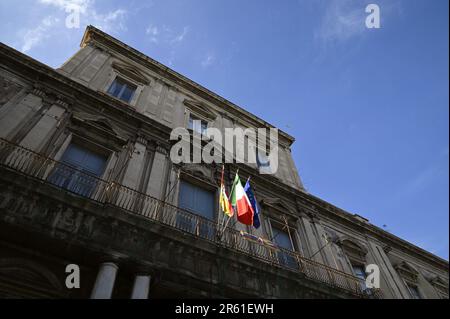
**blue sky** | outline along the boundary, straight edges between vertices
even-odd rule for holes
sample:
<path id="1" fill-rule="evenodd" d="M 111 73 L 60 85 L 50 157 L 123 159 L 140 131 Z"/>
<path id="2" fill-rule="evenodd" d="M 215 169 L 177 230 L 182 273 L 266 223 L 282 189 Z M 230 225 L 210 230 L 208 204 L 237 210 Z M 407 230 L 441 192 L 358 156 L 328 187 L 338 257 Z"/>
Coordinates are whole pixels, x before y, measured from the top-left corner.
<path id="1" fill-rule="evenodd" d="M 183 1 L 34 0 L 1 0 L 0 5 L 0 40 L 5 43 L 53 67 L 58 67 L 77 50 L 86 25 L 92 24 L 284 130 L 298 139 L 293 147 L 293 154 L 302 179 L 309 192 L 346 210 L 366 217 L 373 223 L 448 260 L 449 240 L 449 145 L 448 0 L 373 0 L 225 1 L 187 0 Z M 381 29 L 365 29 L 365 8 L 368 3 L 377 3 L 381 10 Z M 76 4 L 82 10 L 80 29 L 65 28 L 66 8 Z"/>

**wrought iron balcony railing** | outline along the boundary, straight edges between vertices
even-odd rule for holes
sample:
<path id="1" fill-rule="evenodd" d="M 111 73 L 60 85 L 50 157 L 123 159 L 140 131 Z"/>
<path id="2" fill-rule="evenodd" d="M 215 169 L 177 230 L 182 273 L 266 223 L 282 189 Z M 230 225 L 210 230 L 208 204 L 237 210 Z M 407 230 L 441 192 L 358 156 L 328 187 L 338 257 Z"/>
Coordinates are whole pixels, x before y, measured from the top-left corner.
<path id="1" fill-rule="evenodd" d="M 215 222 L 191 212 L 119 184 L 114 181 L 106 181 L 70 165 L 52 159 L 0 138 L 0 166 L 10 169 L 73 193 L 100 203 L 112 205 L 131 213 L 143 216 L 155 222 L 161 223 L 224 247 L 250 256 L 271 265 L 299 273 L 310 279 L 333 287 L 340 288 L 357 296 L 365 298 L 381 298 L 381 292 L 377 289 L 365 290 L 365 283 L 362 279 L 304 257 L 298 253 L 279 247 L 269 242 L 251 241 L 241 232 L 231 227 L 221 227 Z"/>

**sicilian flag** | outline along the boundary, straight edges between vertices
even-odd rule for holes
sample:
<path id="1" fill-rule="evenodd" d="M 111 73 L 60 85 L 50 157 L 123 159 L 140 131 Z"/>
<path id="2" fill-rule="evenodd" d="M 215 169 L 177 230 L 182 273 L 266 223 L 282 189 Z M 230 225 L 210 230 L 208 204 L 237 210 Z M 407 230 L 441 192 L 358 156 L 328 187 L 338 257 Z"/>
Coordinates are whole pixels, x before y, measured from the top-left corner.
<path id="1" fill-rule="evenodd" d="M 220 193 L 219 203 L 222 210 L 227 216 L 231 217 L 234 215 L 234 211 L 226 193 L 224 182 L 224 165 L 222 168 L 221 182 Z"/>
<path id="2" fill-rule="evenodd" d="M 237 210 L 237 217 L 238 221 L 246 225 L 253 225 L 253 218 L 254 214 L 252 206 L 242 185 L 239 177 L 237 173 L 236 174 L 233 184 L 231 196 L 231 203 Z"/>
<path id="3" fill-rule="evenodd" d="M 257 230 L 260 226 L 259 213 L 259 208 L 254 194 L 250 184 L 250 178 L 249 178 L 246 183 L 244 189 L 253 209 L 254 214 L 253 219 L 253 225 Z"/>

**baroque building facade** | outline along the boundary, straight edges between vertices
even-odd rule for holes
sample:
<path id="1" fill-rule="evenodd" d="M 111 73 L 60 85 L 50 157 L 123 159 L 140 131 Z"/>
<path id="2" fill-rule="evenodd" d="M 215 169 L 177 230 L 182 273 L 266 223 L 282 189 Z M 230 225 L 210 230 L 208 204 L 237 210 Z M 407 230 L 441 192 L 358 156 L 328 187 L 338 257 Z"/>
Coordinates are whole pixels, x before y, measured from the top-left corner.
<path id="1" fill-rule="evenodd" d="M 200 132 L 207 128 L 272 128 L 270 124 L 90 25 L 85 32 L 79 51 L 58 69 L 53 69 L 3 44 L 0 49 L 0 297 L 7 298 L 348 298 L 448 298 L 448 262 L 373 225 L 363 217 L 346 212 L 304 190 L 290 151 L 294 138 L 279 130 L 279 168 L 275 174 L 258 174 L 258 164 L 226 164 L 225 182 L 229 188 L 236 170 L 244 179 L 252 175 L 252 184 L 260 207 L 261 228 L 255 229 L 232 221 L 226 225 L 218 204 L 222 166 L 214 164 L 175 164 L 170 160 L 171 132 L 177 126 Z M 80 266 L 80 288 L 70 289 L 66 286 L 66 265 Z M 365 266 L 375 264 L 379 268 L 380 289 L 367 288 Z"/>

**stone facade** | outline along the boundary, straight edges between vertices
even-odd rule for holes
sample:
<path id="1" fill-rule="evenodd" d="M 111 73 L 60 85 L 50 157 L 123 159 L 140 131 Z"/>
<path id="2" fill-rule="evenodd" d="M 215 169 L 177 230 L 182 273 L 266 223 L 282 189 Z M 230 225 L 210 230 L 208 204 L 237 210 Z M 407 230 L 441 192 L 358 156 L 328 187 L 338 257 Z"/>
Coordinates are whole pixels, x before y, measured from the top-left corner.
<path id="1" fill-rule="evenodd" d="M 258 231 L 234 222 L 223 231 L 217 218 L 223 218 L 216 203 L 214 221 L 201 219 L 179 207 L 180 180 L 199 185 L 213 193 L 217 204 L 221 165 L 174 165 L 170 159 L 170 131 L 176 127 L 188 127 L 190 116 L 202 120 L 210 127 L 271 128 L 269 124 L 203 87 L 93 27 L 88 27 L 82 40 L 80 50 L 56 71 L 1 43 L 0 53 L 0 297 L 75 298 L 192 298 L 196 297 L 215 298 L 374 298 L 448 298 L 448 262 L 372 225 L 364 218 L 344 211 L 306 192 L 296 169 L 290 150 L 294 138 L 283 132 L 279 133 L 279 169 L 275 175 L 259 175 L 256 165 L 237 164 L 227 165 L 225 182 L 229 185 L 237 168 L 242 178 L 252 175 L 252 183 L 261 208 L 261 227 Z M 105 167 L 100 176 L 93 177 L 64 164 L 64 155 L 72 143 L 86 147 L 105 159 Z M 285 251 L 244 239 L 241 231 L 263 238 L 273 238 L 277 226 L 287 231 L 293 248 Z M 380 290 L 362 290 L 356 268 L 375 263 L 380 269 Z M 127 103 L 108 93 L 117 77 L 127 82 L 135 91 Z M 69 264 L 78 264 L 81 270 L 81 288 L 67 289 L 65 267 Z M 84 183 L 83 191 L 54 180 L 55 172 L 74 174 Z M 196 229 L 188 227 L 179 220 L 197 224 Z"/>

